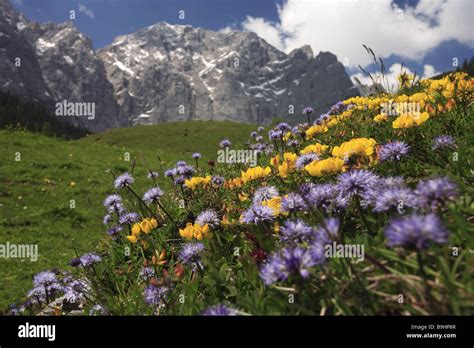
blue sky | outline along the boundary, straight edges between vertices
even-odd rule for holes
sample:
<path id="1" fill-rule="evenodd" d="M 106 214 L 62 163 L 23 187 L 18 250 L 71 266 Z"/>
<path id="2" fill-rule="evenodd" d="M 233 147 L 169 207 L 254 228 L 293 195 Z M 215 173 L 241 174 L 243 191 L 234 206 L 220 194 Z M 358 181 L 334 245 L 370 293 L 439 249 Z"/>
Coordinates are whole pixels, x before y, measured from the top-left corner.
<path id="1" fill-rule="evenodd" d="M 91 39 L 95 48 L 100 48 L 110 43 L 116 36 L 132 32 L 160 21 L 165 21 L 174 24 L 186 24 L 217 30 L 228 27 L 255 31 L 273 45 L 287 52 L 306 43 L 311 45 L 316 54 L 320 49 L 334 52 L 341 62 L 343 56 L 351 57 L 347 70 L 351 75 L 358 71 L 357 65 L 368 66 L 369 62 L 363 55 L 362 43 L 373 42 L 371 46 L 376 53 L 380 52 L 387 67 L 403 61 L 408 68 L 421 74 L 425 71 L 441 72 L 452 69 L 453 56 L 461 61 L 474 55 L 473 48 L 474 35 L 470 19 L 474 17 L 474 0 L 397 0 L 390 4 L 382 6 L 377 10 L 365 0 L 270 0 L 11 0 L 14 6 L 29 19 L 41 22 L 49 21 L 58 23 L 67 21 L 70 9 L 76 10 L 75 25 Z M 396 13 L 392 6 L 397 6 L 407 12 L 400 28 L 401 36 L 392 30 L 395 24 L 390 26 L 385 23 L 386 19 L 377 17 L 389 13 L 391 21 Z M 419 20 L 418 27 L 423 25 L 422 19 L 426 14 L 433 28 L 440 22 L 444 22 L 430 34 L 430 27 L 421 29 L 419 34 L 427 38 L 415 43 L 417 34 L 415 26 L 412 32 L 408 24 Z M 368 16 L 364 23 L 374 20 L 374 26 L 382 26 L 373 30 L 381 33 L 374 37 L 364 35 L 365 31 L 357 21 L 360 16 Z M 462 19 L 457 23 L 445 24 L 450 19 L 449 14 L 438 15 L 434 8 L 442 9 L 443 1 L 448 1 L 453 13 Z M 331 15 L 323 13 L 330 6 L 342 14 L 333 18 L 329 25 L 324 24 L 324 19 Z M 348 9 L 350 1 L 362 1 L 352 10 Z M 185 11 L 185 20 L 178 18 L 180 9 Z M 327 1 L 323 8 L 314 4 L 319 1 Z M 346 43 L 339 41 L 352 34 Z M 456 1 L 462 3 L 462 7 L 451 4 Z M 408 13 L 418 5 L 417 13 Z M 408 45 L 400 45 L 399 40 L 405 40 Z M 358 8 L 362 13 L 352 15 Z M 315 14 L 312 22 L 311 11 Z M 335 38 L 329 38 L 334 32 Z M 322 39 L 315 39 L 320 34 Z M 361 35 L 353 32 L 361 31 Z"/>

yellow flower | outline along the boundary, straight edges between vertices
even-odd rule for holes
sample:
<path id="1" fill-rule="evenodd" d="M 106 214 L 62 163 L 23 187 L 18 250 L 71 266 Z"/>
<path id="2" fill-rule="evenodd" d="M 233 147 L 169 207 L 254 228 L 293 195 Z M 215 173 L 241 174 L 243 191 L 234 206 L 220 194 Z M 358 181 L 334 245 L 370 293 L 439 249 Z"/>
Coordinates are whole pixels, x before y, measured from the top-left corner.
<path id="1" fill-rule="evenodd" d="M 319 143 L 315 143 L 307 146 L 302 150 L 301 149 L 300 154 L 317 153 L 315 154 L 321 155 L 325 153 L 329 147 L 327 145 L 323 145 Z"/>
<path id="2" fill-rule="evenodd" d="M 275 217 L 279 215 L 281 212 L 281 202 L 282 198 L 278 196 L 276 197 L 274 197 L 269 200 L 265 201 L 262 202 L 262 205 L 267 206 L 273 210 L 273 214 Z"/>
<path id="3" fill-rule="evenodd" d="M 409 128 L 420 125 L 429 119 L 429 114 L 426 112 L 425 112 L 413 115 L 409 114 L 400 115 L 398 118 L 393 121 L 392 126 L 395 129 L 405 128 Z"/>
<path id="4" fill-rule="evenodd" d="M 207 186 L 209 183 L 211 179 L 211 176 L 208 176 L 204 177 L 194 177 L 190 179 L 185 180 L 185 185 L 192 190 L 193 190 L 200 186 Z"/>
<path id="5" fill-rule="evenodd" d="M 312 176 L 322 176 L 326 174 L 330 174 L 334 173 L 339 172 L 343 169 L 344 161 L 335 157 L 331 157 L 326 159 L 318 161 L 314 161 L 309 164 L 305 166 L 305 170 Z"/>
<path id="6" fill-rule="evenodd" d="M 373 138 L 356 138 L 346 142 L 342 143 L 340 146 L 336 146 L 332 151 L 332 155 L 339 158 L 346 158 L 352 156 L 370 156 L 374 155 L 376 142 Z"/>
<path id="7" fill-rule="evenodd" d="M 137 243 L 137 237 L 133 235 L 129 235 L 125 237 L 133 244 Z"/>
<path id="8" fill-rule="evenodd" d="M 193 238 L 194 232 L 193 224 L 191 223 L 187 223 L 186 227 L 184 229 L 180 229 L 179 232 L 181 236 L 182 237 L 188 240 L 190 240 Z"/>
<path id="9" fill-rule="evenodd" d="M 210 231 L 209 226 L 210 225 L 206 224 L 203 226 L 198 225 L 200 224 L 195 224 L 194 227 L 194 236 L 197 240 L 201 240 L 210 236 Z"/>
<path id="10" fill-rule="evenodd" d="M 240 178 L 236 178 L 234 179 L 229 179 L 229 180 L 225 182 L 224 187 L 233 189 L 231 188 L 241 187 L 243 184 L 243 180 Z"/>
<path id="11" fill-rule="evenodd" d="M 290 138 L 292 134 L 291 132 L 287 132 L 283 137 L 284 142 L 285 141 L 288 141 Z"/>
<path id="12" fill-rule="evenodd" d="M 306 135 L 309 138 L 313 138 L 313 137 L 315 134 L 324 133 L 328 131 L 328 129 L 326 126 L 322 125 L 314 125 L 305 131 Z"/>
<path id="13" fill-rule="evenodd" d="M 210 231 L 208 224 L 202 226 L 198 224 L 187 223 L 186 227 L 184 229 L 180 229 L 179 232 L 182 237 L 190 241 L 193 237 L 199 240 L 202 240 L 203 238 L 207 238 L 211 236 Z"/>
<path id="14" fill-rule="evenodd" d="M 147 234 L 150 233 L 151 230 L 155 229 L 158 225 L 157 220 L 153 218 L 151 219 L 145 219 L 140 223 L 140 227 L 143 232 Z"/>
<path id="15" fill-rule="evenodd" d="M 387 121 L 388 117 L 386 114 L 380 114 L 376 116 L 375 116 L 373 120 L 377 123 L 381 123 L 382 122 Z"/>
<path id="16" fill-rule="evenodd" d="M 280 160 L 280 156 L 278 155 L 275 156 L 270 159 L 270 165 L 274 166 L 274 167 L 278 166 Z"/>
<path id="17" fill-rule="evenodd" d="M 140 224 L 136 223 L 132 226 L 131 232 L 133 236 L 137 237 L 139 236 L 141 231 L 140 226 Z"/>
<path id="18" fill-rule="evenodd" d="M 267 177 L 271 173 L 271 169 L 272 168 L 268 167 L 263 168 L 259 166 L 251 168 L 248 168 L 246 172 L 241 171 L 242 181 L 245 183 L 249 181 L 261 178 Z"/>

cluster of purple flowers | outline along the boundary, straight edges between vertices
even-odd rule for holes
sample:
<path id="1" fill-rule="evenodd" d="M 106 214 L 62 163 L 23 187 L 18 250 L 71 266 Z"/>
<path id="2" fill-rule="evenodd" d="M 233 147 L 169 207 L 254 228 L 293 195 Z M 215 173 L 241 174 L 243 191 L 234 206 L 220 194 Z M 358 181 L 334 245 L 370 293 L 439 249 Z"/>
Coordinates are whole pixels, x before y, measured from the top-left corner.
<path id="1" fill-rule="evenodd" d="M 86 268 L 91 266 L 102 261 L 102 257 L 96 253 L 92 252 L 83 255 L 78 258 L 74 258 L 70 261 L 70 265 L 75 267 L 80 266 Z"/>
<path id="2" fill-rule="evenodd" d="M 262 186 L 255 191 L 253 199 L 253 203 L 255 204 L 259 204 L 265 201 L 267 201 L 275 197 L 279 196 L 279 193 L 277 189 L 273 186 Z"/>
<path id="3" fill-rule="evenodd" d="M 387 240 L 387 245 L 390 247 L 400 246 L 412 249 L 423 249 L 429 247 L 432 243 L 442 244 L 447 242 L 448 238 L 448 231 L 444 226 L 441 220 L 435 214 L 421 215 L 412 214 L 401 218 L 392 220 L 386 228 L 385 233 Z"/>
<path id="4" fill-rule="evenodd" d="M 227 306 L 223 304 L 219 304 L 214 306 L 213 306 L 206 309 L 202 314 L 204 316 L 237 316 L 239 312 L 235 309 Z"/>
<path id="5" fill-rule="evenodd" d="M 300 191 L 305 201 L 310 205 L 322 209 L 328 213 L 340 211 L 346 208 L 349 202 L 348 198 L 341 195 L 338 186 L 335 184 L 319 184 L 307 183 L 300 186 Z"/>
<path id="6" fill-rule="evenodd" d="M 175 167 L 168 169 L 164 172 L 164 176 L 174 180 L 175 185 L 181 186 L 184 185 L 185 180 L 190 178 L 196 173 L 196 169 L 192 166 L 188 164 L 184 161 L 178 161 L 175 166 Z"/>
<path id="7" fill-rule="evenodd" d="M 379 149 L 379 159 L 382 161 L 400 161 L 402 157 L 406 156 L 410 149 L 409 145 L 402 141 L 394 141 L 381 146 Z"/>
<path id="8" fill-rule="evenodd" d="M 310 274 L 310 269 L 314 266 L 322 262 L 321 255 L 320 253 L 315 254 L 311 249 L 306 249 L 296 246 L 298 247 L 286 247 L 272 254 L 263 265 L 260 270 L 260 276 L 265 285 L 269 285 L 286 280 L 293 275 L 301 276 L 303 278 L 308 278 Z"/>
<path id="9" fill-rule="evenodd" d="M 281 203 L 281 210 L 284 212 L 291 212 L 306 211 L 308 208 L 304 200 L 300 194 L 298 193 L 292 192 L 283 197 Z"/>
<path id="10" fill-rule="evenodd" d="M 437 150 L 447 148 L 456 148 L 456 144 L 455 140 L 452 136 L 448 135 L 442 135 L 435 137 L 433 141 L 432 148 L 433 150 Z"/>
<path id="11" fill-rule="evenodd" d="M 210 227 L 214 228 L 218 227 L 220 224 L 220 220 L 218 215 L 214 210 L 210 209 L 204 211 L 199 214 L 195 220 L 195 223 L 199 224 L 201 226 L 205 226 L 207 223 Z"/>
<path id="12" fill-rule="evenodd" d="M 267 206 L 258 203 L 254 204 L 249 208 L 242 214 L 242 222 L 248 224 L 256 224 L 264 222 L 272 222 L 275 218 L 273 209 Z"/>
<path id="13" fill-rule="evenodd" d="M 114 188 L 118 189 L 130 186 L 134 181 L 134 179 L 130 174 L 126 172 L 116 178 L 114 182 Z"/>
<path id="14" fill-rule="evenodd" d="M 434 210 L 442 206 L 447 202 L 455 199 L 458 195 L 457 186 L 449 178 L 444 177 L 440 178 L 437 178 L 421 181 L 416 185 L 415 194 L 417 195 L 418 203 L 420 208 L 426 208 Z"/>
<path id="15" fill-rule="evenodd" d="M 154 187 L 145 192 L 145 193 L 143 196 L 143 201 L 148 204 L 154 203 L 158 202 L 161 197 L 163 196 L 164 192 L 158 187 Z"/>
<path id="16" fill-rule="evenodd" d="M 119 216 L 119 224 L 123 226 L 124 225 L 129 225 L 140 221 L 140 217 L 137 213 L 133 212 L 128 212 L 130 213 L 125 213 Z"/>
<path id="17" fill-rule="evenodd" d="M 166 287 L 161 287 L 151 284 L 145 288 L 143 294 L 146 305 L 147 304 L 152 307 L 157 308 L 161 308 L 165 307 L 163 302 L 169 289 Z"/>
<path id="18" fill-rule="evenodd" d="M 204 269 L 204 267 L 201 261 L 201 255 L 205 248 L 204 243 L 187 243 L 183 245 L 178 257 L 183 262 L 181 263 L 186 264 L 193 265 L 195 268 Z"/>
<path id="19" fill-rule="evenodd" d="M 309 241 L 312 237 L 314 233 L 313 228 L 308 225 L 303 221 L 299 219 L 293 221 L 289 220 L 285 221 L 283 225 L 280 228 L 280 240 L 284 242 L 292 241 L 295 242 L 300 242 Z"/>

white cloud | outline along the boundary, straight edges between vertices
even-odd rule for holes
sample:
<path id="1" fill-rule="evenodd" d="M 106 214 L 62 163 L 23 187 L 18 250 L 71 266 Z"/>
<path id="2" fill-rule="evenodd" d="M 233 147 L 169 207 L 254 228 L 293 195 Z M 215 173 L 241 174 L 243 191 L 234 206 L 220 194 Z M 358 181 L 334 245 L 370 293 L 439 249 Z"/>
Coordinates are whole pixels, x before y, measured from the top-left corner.
<path id="1" fill-rule="evenodd" d="M 397 82 L 397 77 L 401 72 L 405 72 L 413 75 L 415 72 L 408 68 L 398 63 L 391 65 L 383 77 L 381 73 L 371 73 L 372 77 L 376 82 L 380 84 L 386 89 L 392 91 L 396 91 L 398 85 Z M 374 83 L 371 78 L 361 72 L 351 75 L 351 77 L 355 85 L 357 78 L 362 84 L 370 86 Z M 440 74 L 432 65 L 425 64 L 423 68 L 424 68 L 423 75 L 420 77 L 427 78 Z M 421 76 L 419 72 L 416 72 L 417 76 Z"/>
<path id="2" fill-rule="evenodd" d="M 90 18 L 93 19 L 95 18 L 95 13 L 89 8 L 84 5 L 83 5 L 79 3 L 78 8 L 80 13 L 83 13 Z"/>
<path id="3" fill-rule="evenodd" d="M 362 46 L 363 43 L 372 48 L 379 57 L 386 58 L 395 53 L 405 58 L 419 61 L 431 50 L 444 41 L 453 39 L 474 48 L 474 30 L 470 21 L 474 10 L 474 0 L 420 0 L 416 7 L 399 8 L 392 0 L 367 1 L 363 0 L 288 0 L 278 8 L 279 22 L 272 23 L 260 18 L 247 17 L 242 24 L 243 29 L 255 32 L 276 47 L 286 52 L 307 44 L 311 45 L 314 52 L 329 51 L 337 55 L 339 60 L 348 59 L 349 66 L 355 67 L 359 64 L 365 66 L 370 63 L 371 59 Z"/>

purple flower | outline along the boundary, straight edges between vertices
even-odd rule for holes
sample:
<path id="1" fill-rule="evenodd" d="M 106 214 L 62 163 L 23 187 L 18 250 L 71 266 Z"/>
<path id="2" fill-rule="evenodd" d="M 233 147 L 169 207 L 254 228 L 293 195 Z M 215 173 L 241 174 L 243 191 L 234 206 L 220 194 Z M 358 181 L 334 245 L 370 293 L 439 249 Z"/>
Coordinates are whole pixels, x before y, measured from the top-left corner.
<path id="1" fill-rule="evenodd" d="M 276 282 L 287 280 L 291 275 L 298 275 L 304 278 L 308 278 L 310 274 L 309 269 L 316 264 L 309 250 L 298 247 L 287 247 L 273 254 L 269 258 L 267 262 L 262 267 L 260 271 L 260 276 L 266 285 L 270 285 Z"/>
<path id="2" fill-rule="evenodd" d="M 230 147 L 231 146 L 231 142 L 227 139 L 225 139 L 221 141 L 219 145 L 222 148 Z"/>
<path id="3" fill-rule="evenodd" d="M 143 197 L 143 201 L 148 204 L 155 203 L 159 201 L 159 200 L 163 195 L 164 194 L 162 190 L 158 187 L 154 187 L 145 192 L 144 196 Z"/>
<path id="4" fill-rule="evenodd" d="M 313 113 L 314 111 L 315 110 L 311 107 L 308 106 L 304 108 L 302 112 L 302 113 L 307 115 Z"/>
<path id="5" fill-rule="evenodd" d="M 110 214 L 106 214 L 103 218 L 103 223 L 104 225 L 108 225 L 109 224 L 111 220 L 111 216 Z"/>
<path id="6" fill-rule="evenodd" d="M 283 132 L 287 132 L 291 130 L 291 128 L 288 123 L 284 122 L 280 122 L 275 128 L 277 130 L 279 130 Z"/>
<path id="7" fill-rule="evenodd" d="M 261 133 L 262 132 L 264 131 L 264 127 L 260 127 L 262 126 L 258 127 L 257 131 Z"/>
<path id="8" fill-rule="evenodd" d="M 101 261 L 102 261 L 102 257 L 99 255 L 93 252 L 89 253 L 87 253 L 83 255 L 79 258 L 80 264 L 84 267 L 88 267 L 92 265 Z"/>
<path id="9" fill-rule="evenodd" d="M 410 147 L 409 145 L 402 141 L 394 141 L 381 146 L 379 149 L 379 159 L 382 161 L 400 161 L 401 157 L 405 156 L 408 154 Z"/>
<path id="10" fill-rule="evenodd" d="M 131 185 L 134 181 L 134 178 L 128 173 L 124 173 L 115 179 L 114 183 L 114 187 L 117 189 L 127 187 Z"/>
<path id="11" fill-rule="evenodd" d="M 264 186 L 257 189 L 254 194 L 253 201 L 254 204 L 258 204 L 271 199 L 280 195 L 277 189 L 273 186 Z"/>
<path id="12" fill-rule="evenodd" d="M 210 227 L 214 228 L 218 227 L 220 224 L 220 220 L 217 214 L 214 210 L 205 210 L 198 215 L 195 221 L 195 223 L 199 224 L 201 226 L 205 226 L 207 223 Z"/>
<path id="13" fill-rule="evenodd" d="M 177 173 L 180 175 L 182 175 L 188 178 L 192 176 L 197 171 L 191 166 L 186 164 L 184 165 L 180 165 L 176 167 Z"/>
<path id="14" fill-rule="evenodd" d="M 323 208 L 327 212 L 333 212 L 345 208 L 348 204 L 348 197 L 344 197 L 339 194 L 339 190 L 337 185 L 331 184 L 321 184 L 317 185 L 313 184 L 308 185 L 303 184 L 301 188 L 303 194 L 305 199 L 309 204 L 314 206 Z"/>
<path id="15" fill-rule="evenodd" d="M 107 231 L 107 234 L 111 236 L 114 236 L 123 229 L 122 228 L 121 226 L 116 226 L 112 228 Z"/>
<path id="16" fill-rule="evenodd" d="M 58 282 L 58 280 L 55 273 L 50 271 L 43 271 L 38 273 L 34 276 L 33 283 L 35 287 L 47 286 Z"/>
<path id="17" fill-rule="evenodd" d="M 140 220 L 140 216 L 136 213 L 132 212 L 133 213 L 128 213 L 124 214 L 119 217 L 119 222 L 121 225 L 125 225 L 134 223 L 139 221 Z"/>
<path id="18" fill-rule="evenodd" d="M 175 176 L 177 173 L 177 172 L 176 168 L 172 168 L 170 169 L 169 169 L 164 172 L 164 176 L 167 177 L 171 177 L 171 178 Z"/>
<path id="19" fill-rule="evenodd" d="M 270 130 L 268 134 L 270 140 L 274 140 L 281 139 L 283 136 L 283 132 L 280 130 Z"/>
<path id="20" fill-rule="evenodd" d="M 430 214 L 426 215 L 412 215 L 397 219 L 391 221 L 384 231 L 387 239 L 387 245 L 390 247 L 401 246 L 412 249 L 423 249 L 428 247 L 433 243 L 441 244 L 448 242 L 448 231 L 444 226 L 441 220 L 434 214 Z"/>
<path id="21" fill-rule="evenodd" d="M 204 244 L 202 243 L 186 243 L 184 244 L 183 244 L 182 248 L 179 254 L 179 259 L 185 264 L 191 264 L 196 265 L 203 270 L 203 266 L 201 262 L 201 255 L 205 248 Z"/>
<path id="22" fill-rule="evenodd" d="M 374 201 L 375 203 L 374 212 L 384 212 L 394 210 L 401 214 L 403 213 L 405 207 L 414 208 L 416 207 L 418 202 L 417 198 L 414 194 L 409 188 L 400 187 L 398 188 L 394 188 L 383 190 L 377 190 Z"/>
<path id="23" fill-rule="evenodd" d="M 343 173 L 338 176 L 338 181 L 337 186 L 341 196 L 344 197 L 350 197 L 354 195 L 359 195 L 368 190 L 377 184 L 378 177 L 369 170 L 351 170 L 350 172 Z"/>
<path id="24" fill-rule="evenodd" d="M 155 272 L 153 268 L 151 267 L 142 267 L 142 268 L 139 275 L 142 280 L 145 281 L 155 277 Z"/>
<path id="25" fill-rule="evenodd" d="M 175 185 L 180 186 L 184 185 L 186 178 L 187 177 L 185 177 L 181 175 L 182 176 L 178 176 L 174 181 Z"/>
<path id="26" fill-rule="evenodd" d="M 361 205 L 364 207 L 370 206 L 375 206 L 380 192 L 387 191 L 394 189 L 401 189 L 406 187 L 403 177 L 388 177 L 384 178 L 379 176 L 376 183 L 367 190 L 361 194 L 362 199 L 361 200 Z"/>
<path id="27" fill-rule="evenodd" d="M 270 222 L 274 220 L 274 212 L 272 208 L 259 204 L 254 204 L 242 214 L 242 222 L 249 224 L 257 224 L 265 221 Z"/>
<path id="28" fill-rule="evenodd" d="M 296 161 L 296 168 L 299 170 L 303 170 L 305 166 L 316 160 L 319 160 L 320 158 L 317 154 L 313 153 L 307 153 L 309 154 L 305 154 L 298 157 Z"/>
<path id="29" fill-rule="evenodd" d="M 197 159 L 198 159 L 202 157 L 201 154 L 196 152 L 197 153 L 193 153 L 192 155 L 192 158 L 196 160 Z"/>
<path id="30" fill-rule="evenodd" d="M 250 134 L 250 135 L 252 138 L 256 138 L 258 135 L 259 134 L 255 131 L 252 131 Z"/>
<path id="31" fill-rule="evenodd" d="M 109 208 L 117 205 L 121 205 L 122 203 L 122 198 L 117 194 L 113 194 L 106 197 L 107 198 L 103 201 L 103 205 L 107 208 Z"/>
<path id="32" fill-rule="evenodd" d="M 239 312 L 235 309 L 226 306 L 222 304 L 220 304 L 208 308 L 201 314 L 204 316 L 237 316 Z"/>
<path id="33" fill-rule="evenodd" d="M 292 192 L 282 198 L 281 205 L 281 210 L 284 212 L 291 212 L 304 211 L 308 209 L 308 208 L 303 199 L 301 195 L 297 193 Z"/>
<path id="34" fill-rule="evenodd" d="M 211 179 L 211 183 L 216 186 L 222 186 L 224 184 L 225 180 L 222 176 L 214 175 Z"/>
<path id="35" fill-rule="evenodd" d="M 433 139 L 432 150 L 436 150 L 444 148 L 455 148 L 456 144 L 455 140 L 452 136 L 448 135 L 441 135 Z"/>
<path id="36" fill-rule="evenodd" d="M 168 288 L 164 287 L 159 287 L 154 285 L 150 285 L 144 289 L 144 293 L 143 294 L 145 302 L 150 306 L 155 307 L 164 307 L 164 305 L 161 301 L 165 298 L 167 291 L 168 293 Z"/>
<path id="37" fill-rule="evenodd" d="M 285 221 L 283 225 L 280 228 L 280 239 L 283 241 L 292 241 L 301 242 L 309 239 L 309 238 L 313 232 L 312 228 L 304 222 L 299 219 L 294 221 Z"/>
<path id="38" fill-rule="evenodd" d="M 457 186 L 448 178 L 444 177 L 445 178 L 437 178 L 419 182 L 416 188 L 415 193 L 418 197 L 420 207 L 428 207 L 432 209 L 435 209 L 443 205 L 446 201 L 453 200 L 458 196 L 457 190 Z"/>
<path id="39" fill-rule="evenodd" d="M 150 171 L 147 176 L 147 178 L 152 179 L 157 178 L 159 176 L 158 172 L 152 171 Z"/>
<path id="40" fill-rule="evenodd" d="M 314 237 L 315 235 L 314 241 L 323 245 L 331 243 L 334 241 L 339 239 L 339 235 L 340 221 L 336 218 L 327 218 L 320 224 L 314 229 Z"/>

